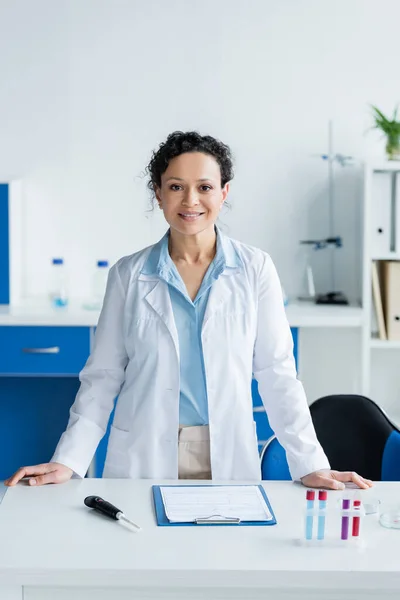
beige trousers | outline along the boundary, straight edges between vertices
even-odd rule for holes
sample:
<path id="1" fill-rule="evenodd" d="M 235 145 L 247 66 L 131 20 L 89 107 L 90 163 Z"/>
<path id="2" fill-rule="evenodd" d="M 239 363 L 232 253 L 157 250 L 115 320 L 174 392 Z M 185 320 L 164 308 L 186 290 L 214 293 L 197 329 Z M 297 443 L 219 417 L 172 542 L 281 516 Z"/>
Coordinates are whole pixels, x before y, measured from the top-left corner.
<path id="1" fill-rule="evenodd" d="M 209 430 L 209 426 L 180 426 L 178 440 L 178 475 L 179 479 L 212 479 L 211 471 Z"/>

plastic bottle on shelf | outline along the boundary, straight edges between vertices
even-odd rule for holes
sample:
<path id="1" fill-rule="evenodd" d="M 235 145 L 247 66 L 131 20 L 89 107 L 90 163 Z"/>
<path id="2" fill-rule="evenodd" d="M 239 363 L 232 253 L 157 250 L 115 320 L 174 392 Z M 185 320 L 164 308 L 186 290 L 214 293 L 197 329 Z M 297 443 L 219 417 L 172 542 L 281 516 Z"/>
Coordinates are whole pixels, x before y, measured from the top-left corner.
<path id="1" fill-rule="evenodd" d="M 93 274 L 92 280 L 91 295 L 90 300 L 84 304 L 84 308 L 91 310 L 101 310 L 105 294 L 108 275 L 109 268 L 109 264 L 107 260 L 98 260 L 96 264 L 96 268 Z"/>
<path id="2" fill-rule="evenodd" d="M 58 308 L 64 307 L 68 305 L 68 286 L 66 269 L 63 258 L 52 258 L 52 275 L 50 289 L 50 299 L 53 307 Z"/>

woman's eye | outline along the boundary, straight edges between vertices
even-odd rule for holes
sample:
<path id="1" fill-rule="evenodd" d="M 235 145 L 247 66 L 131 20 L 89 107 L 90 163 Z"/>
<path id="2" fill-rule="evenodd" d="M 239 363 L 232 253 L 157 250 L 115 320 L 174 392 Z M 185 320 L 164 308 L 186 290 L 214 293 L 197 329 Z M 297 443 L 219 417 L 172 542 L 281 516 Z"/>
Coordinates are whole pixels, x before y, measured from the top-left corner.
<path id="1" fill-rule="evenodd" d="M 202 191 L 208 191 L 212 189 L 211 186 L 207 185 L 202 185 L 201 188 Z"/>
<path id="2" fill-rule="evenodd" d="M 177 184 L 172 184 L 170 187 L 171 190 L 175 191 L 179 191 L 181 188 L 182 187 Z"/>

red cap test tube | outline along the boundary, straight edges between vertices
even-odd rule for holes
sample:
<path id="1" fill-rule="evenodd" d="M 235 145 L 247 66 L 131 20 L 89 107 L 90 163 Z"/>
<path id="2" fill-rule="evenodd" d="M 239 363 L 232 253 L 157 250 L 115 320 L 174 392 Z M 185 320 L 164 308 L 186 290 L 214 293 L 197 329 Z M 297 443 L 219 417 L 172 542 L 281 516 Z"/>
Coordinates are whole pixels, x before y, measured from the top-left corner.
<path id="1" fill-rule="evenodd" d="M 352 527 L 352 536 L 354 537 L 358 537 L 360 532 L 360 517 L 358 516 L 353 516 Z M 353 501 L 353 508 L 356 509 L 360 510 L 361 505 L 361 501 L 357 499 Z"/>

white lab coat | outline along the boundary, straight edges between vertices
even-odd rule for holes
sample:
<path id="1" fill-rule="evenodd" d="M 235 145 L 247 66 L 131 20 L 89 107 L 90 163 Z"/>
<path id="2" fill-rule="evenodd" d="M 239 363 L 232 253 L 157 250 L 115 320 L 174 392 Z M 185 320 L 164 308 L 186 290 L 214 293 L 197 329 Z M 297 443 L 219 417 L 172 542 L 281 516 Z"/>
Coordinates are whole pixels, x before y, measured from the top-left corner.
<path id="1" fill-rule="evenodd" d="M 83 478 L 107 426 L 114 399 L 119 395 L 109 441 L 103 477 L 173 479 L 178 478 L 178 442 L 180 378 L 178 337 L 167 284 L 155 276 L 141 273 L 152 246 L 117 262 L 110 271 L 104 303 L 96 332 L 93 350 L 80 376 L 81 386 L 71 410 L 67 430 L 63 433 L 52 460 L 65 464 Z M 316 470 L 329 467 L 328 461 L 316 437 L 302 385 L 296 376 L 292 338 L 283 303 L 280 282 L 271 258 L 262 251 L 230 239 L 219 232 L 228 265 L 233 252 L 240 259 L 241 267 L 226 269 L 212 285 L 202 329 L 202 336 L 208 400 L 212 478 L 218 480 L 260 480 L 260 464 L 252 406 L 251 383 L 253 372 L 271 425 L 286 452 L 292 478 L 297 479 Z"/>

